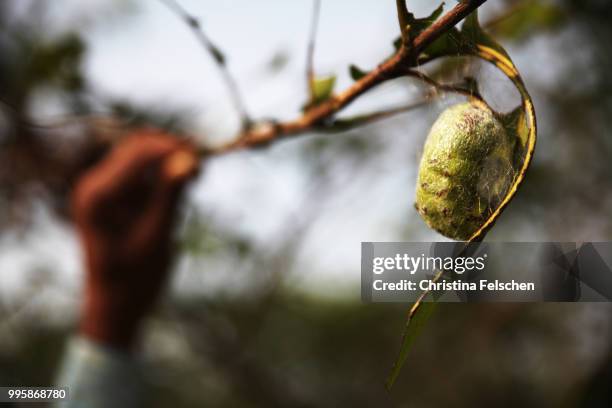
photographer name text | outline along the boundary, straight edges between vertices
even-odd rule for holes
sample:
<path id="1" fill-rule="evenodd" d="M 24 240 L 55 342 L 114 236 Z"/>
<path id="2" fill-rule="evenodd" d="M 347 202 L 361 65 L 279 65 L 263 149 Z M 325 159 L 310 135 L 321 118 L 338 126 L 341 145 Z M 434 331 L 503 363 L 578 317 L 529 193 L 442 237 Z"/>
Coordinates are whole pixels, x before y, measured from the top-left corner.
<path id="1" fill-rule="evenodd" d="M 418 282 L 407 280 L 401 280 L 397 282 L 388 282 L 378 279 L 373 281 L 372 287 L 376 291 L 457 291 L 535 291 L 535 284 L 531 282 L 519 282 L 512 280 L 507 282 L 496 280 L 491 281 L 482 279 L 477 282 L 468 282 L 459 280 L 451 281 L 439 281 L 437 282 L 432 279 L 423 279 Z"/>

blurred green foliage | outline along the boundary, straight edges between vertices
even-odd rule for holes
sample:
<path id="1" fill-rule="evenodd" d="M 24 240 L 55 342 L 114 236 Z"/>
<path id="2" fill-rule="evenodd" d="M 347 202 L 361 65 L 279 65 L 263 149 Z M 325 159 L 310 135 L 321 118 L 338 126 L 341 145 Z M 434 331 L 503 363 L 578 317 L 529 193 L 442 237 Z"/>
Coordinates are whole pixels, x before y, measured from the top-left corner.
<path id="1" fill-rule="evenodd" d="M 559 5 L 546 1 L 539 0 L 530 2 L 520 2 L 510 8 L 505 15 L 489 23 L 490 30 L 493 35 L 499 36 L 517 41 L 523 41 L 528 39 L 531 34 L 544 32 L 548 30 L 555 30 L 560 28 L 565 24 L 568 17 L 566 11 Z"/>

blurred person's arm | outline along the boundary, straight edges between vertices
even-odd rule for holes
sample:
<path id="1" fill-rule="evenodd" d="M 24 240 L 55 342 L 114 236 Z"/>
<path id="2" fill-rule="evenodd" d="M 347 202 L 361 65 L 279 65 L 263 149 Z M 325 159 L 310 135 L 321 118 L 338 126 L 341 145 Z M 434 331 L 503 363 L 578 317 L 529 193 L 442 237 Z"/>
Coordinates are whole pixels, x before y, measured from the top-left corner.
<path id="1" fill-rule="evenodd" d="M 172 234 L 181 192 L 185 184 L 197 171 L 197 157 L 189 146 L 175 138 L 149 131 L 143 131 L 126 139 L 101 162 L 82 177 L 75 189 L 72 202 L 74 218 L 85 255 L 86 280 L 82 311 L 78 334 L 69 344 L 57 385 L 69 387 L 70 407 L 137 407 L 143 403 L 146 390 L 136 355 L 138 340 L 143 320 L 157 301 L 167 279 L 173 255 Z"/>

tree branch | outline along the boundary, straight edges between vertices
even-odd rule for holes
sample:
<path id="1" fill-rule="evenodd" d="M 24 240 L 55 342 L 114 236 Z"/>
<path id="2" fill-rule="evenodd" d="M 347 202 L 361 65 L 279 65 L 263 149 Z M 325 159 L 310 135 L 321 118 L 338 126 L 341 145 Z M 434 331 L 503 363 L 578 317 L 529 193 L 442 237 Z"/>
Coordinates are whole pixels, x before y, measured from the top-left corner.
<path id="1" fill-rule="evenodd" d="M 466 0 L 459 3 L 411 41 L 410 45 L 402 47 L 392 56 L 362 78 L 343 91 L 336 94 L 329 99 L 308 109 L 302 116 L 290 121 L 277 123 L 266 123 L 259 126 L 254 126 L 242 133 L 232 142 L 217 148 L 203 148 L 201 152 L 205 155 L 215 155 L 246 148 L 261 147 L 279 139 L 317 129 L 322 130 L 321 124 L 328 120 L 364 93 L 386 81 L 406 75 L 406 70 L 415 65 L 417 57 L 426 47 L 484 3 L 487 0 Z"/>

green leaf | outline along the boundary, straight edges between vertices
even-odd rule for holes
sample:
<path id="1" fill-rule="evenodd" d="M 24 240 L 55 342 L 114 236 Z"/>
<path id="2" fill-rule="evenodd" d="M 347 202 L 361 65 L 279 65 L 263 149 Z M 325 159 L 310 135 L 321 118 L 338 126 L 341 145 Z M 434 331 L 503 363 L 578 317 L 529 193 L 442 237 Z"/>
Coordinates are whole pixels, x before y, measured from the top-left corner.
<path id="1" fill-rule="evenodd" d="M 429 302 L 422 302 L 418 304 L 409 318 L 406 324 L 400 348 L 399 354 L 395 362 L 390 375 L 386 383 L 387 390 L 391 389 L 396 381 L 407 358 L 409 350 L 433 312 L 437 306 L 436 302 L 433 301 Z"/>
<path id="2" fill-rule="evenodd" d="M 484 46 L 495 51 L 508 59 L 510 58 L 504 48 L 500 45 L 482 29 L 478 21 L 478 13 L 475 9 L 464 21 L 463 25 L 460 30 L 453 28 L 443 34 L 425 49 L 418 59 L 420 64 L 422 64 L 441 57 L 464 56 L 469 55 L 478 56 L 482 46 Z"/>
<path id="3" fill-rule="evenodd" d="M 519 106 L 515 109 L 508 113 L 501 115 L 501 121 L 508 135 L 516 142 L 514 152 L 514 157 L 513 162 L 514 168 L 520 168 L 525 158 L 530 134 L 529 129 L 527 126 L 527 121 L 525 117 L 525 113 L 522 106 Z"/>
<path id="4" fill-rule="evenodd" d="M 439 17 L 442 13 L 444 8 L 444 3 L 441 3 L 429 16 L 422 18 L 414 18 L 414 14 L 408 13 L 410 18 L 408 23 L 410 26 L 410 33 L 412 37 L 415 37 L 434 23 Z"/>
<path id="5" fill-rule="evenodd" d="M 80 65 L 86 50 L 86 46 L 80 36 L 74 33 L 69 33 L 64 36 L 54 41 L 47 44 L 39 44 L 33 49 L 29 58 L 29 62 L 28 66 L 24 68 L 25 74 L 32 84 L 40 84 L 52 82 L 61 83 L 70 87 L 79 81 L 80 73 Z"/>
<path id="6" fill-rule="evenodd" d="M 365 71 L 353 64 L 351 64 L 349 68 L 351 78 L 356 81 L 360 80 L 362 78 L 368 74 L 369 73 Z"/>
<path id="7" fill-rule="evenodd" d="M 320 103 L 328 99 L 332 96 L 336 80 L 336 76 L 332 74 L 332 76 L 316 78 L 312 83 L 313 97 L 313 103 L 316 104 Z"/>

